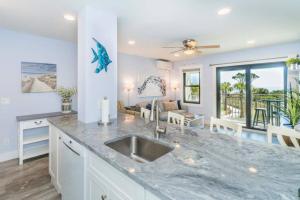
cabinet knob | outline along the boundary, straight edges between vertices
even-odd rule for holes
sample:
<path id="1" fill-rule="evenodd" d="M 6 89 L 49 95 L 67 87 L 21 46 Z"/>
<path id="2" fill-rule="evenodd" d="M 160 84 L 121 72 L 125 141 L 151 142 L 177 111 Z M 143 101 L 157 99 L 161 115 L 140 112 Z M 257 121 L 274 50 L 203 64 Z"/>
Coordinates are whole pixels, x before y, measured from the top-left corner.
<path id="1" fill-rule="evenodd" d="M 72 141 L 70 139 L 69 143 L 72 144 Z"/>
<path id="2" fill-rule="evenodd" d="M 107 199 L 107 195 L 101 195 L 101 200 L 106 200 Z"/>

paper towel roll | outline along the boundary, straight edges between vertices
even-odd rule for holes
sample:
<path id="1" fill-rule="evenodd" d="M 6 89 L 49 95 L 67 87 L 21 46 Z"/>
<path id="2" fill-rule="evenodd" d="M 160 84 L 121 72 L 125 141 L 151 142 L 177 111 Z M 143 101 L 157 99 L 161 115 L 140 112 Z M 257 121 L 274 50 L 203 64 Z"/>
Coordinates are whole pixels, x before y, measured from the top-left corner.
<path id="1" fill-rule="evenodd" d="M 102 109 L 102 117 L 101 119 L 102 123 L 106 124 L 107 123 L 109 122 L 109 101 L 105 96 L 104 99 L 102 101 L 102 107 L 101 105 Z"/>

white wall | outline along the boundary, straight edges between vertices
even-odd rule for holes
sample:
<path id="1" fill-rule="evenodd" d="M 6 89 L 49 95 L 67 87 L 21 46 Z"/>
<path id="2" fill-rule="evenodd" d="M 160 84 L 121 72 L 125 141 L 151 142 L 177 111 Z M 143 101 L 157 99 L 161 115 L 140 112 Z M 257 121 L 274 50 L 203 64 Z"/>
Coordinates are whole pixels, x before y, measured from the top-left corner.
<path id="1" fill-rule="evenodd" d="M 216 115 L 216 89 L 215 68 L 210 66 L 210 64 L 215 64 L 232 62 L 253 60 L 257 59 L 261 59 L 286 56 L 297 54 L 300 54 L 300 42 L 296 42 L 292 43 L 282 44 L 270 46 L 257 48 L 253 48 L 237 51 L 225 53 L 204 56 L 194 59 L 183 61 L 178 62 L 174 63 L 176 72 L 175 78 L 181 75 L 179 72 L 179 68 L 183 66 L 194 65 L 203 65 L 203 86 L 202 84 L 203 105 L 200 107 L 195 107 L 189 106 L 189 111 L 196 113 L 201 113 L 205 114 L 207 120 L 212 116 Z"/>
<path id="2" fill-rule="evenodd" d="M 17 129 L 16 116 L 41 113 L 60 111 L 60 98 L 54 93 L 21 93 L 21 62 L 23 61 L 49 63 L 57 64 L 58 86 L 76 86 L 76 44 L 27 34 L 19 33 L 3 29 L 0 29 L 0 97 L 7 97 L 11 100 L 9 105 L 0 105 L 0 159 L 2 155 L 13 155 L 17 149 Z"/>
<path id="3" fill-rule="evenodd" d="M 78 119 L 85 123 L 96 122 L 101 119 L 101 110 L 100 101 L 106 96 L 110 102 L 109 114 L 111 118 L 117 118 L 117 64 L 118 60 L 117 53 L 117 16 L 113 14 L 104 12 L 98 9 L 96 9 L 88 6 L 81 10 L 78 16 Z M 93 56 L 91 47 L 97 51 L 96 42 L 92 39 L 94 36 L 106 49 L 110 59 L 112 61 L 107 67 L 107 72 L 104 70 L 97 74 L 95 70 L 99 62 L 91 63 Z M 99 24 L 100 20 L 102 24 Z"/>
<path id="4" fill-rule="evenodd" d="M 139 86 L 139 82 L 138 80 L 145 76 L 155 75 L 166 76 L 169 72 L 171 77 L 173 72 L 161 71 L 156 68 L 156 63 L 155 59 L 153 59 L 137 56 L 129 55 L 121 53 L 118 53 L 118 100 L 122 100 L 126 106 L 127 105 L 128 99 L 127 93 L 124 88 L 127 83 L 133 84 L 134 88 L 130 93 L 130 105 L 134 105 L 139 102 L 145 101 L 149 101 L 153 99 L 153 97 L 138 97 L 137 89 Z M 166 97 L 160 97 L 163 98 L 174 98 L 174 95 L 170 88 L 169 84 L 170 80 L 166 80 L 167 86 Z"/>

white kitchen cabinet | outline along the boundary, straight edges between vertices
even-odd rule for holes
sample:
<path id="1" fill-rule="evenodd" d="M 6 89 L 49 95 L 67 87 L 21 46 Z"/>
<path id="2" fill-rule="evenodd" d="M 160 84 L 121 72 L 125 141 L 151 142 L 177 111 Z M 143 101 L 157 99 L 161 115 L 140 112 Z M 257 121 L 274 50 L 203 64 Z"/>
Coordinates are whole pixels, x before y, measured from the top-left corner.
<path id="1" fill-rule="evenodd" d="M 108 198 L 108 199 L 115 200 L 123 199 L 124 200 L 139 200 L 144 199 L 144 188 L 116 169 L 93 153 L 89 152 L 87 156 L 87 172 L 92 175 L 99 176 L 102 181 L 109 188 L 110 194 Z"/>
<path id="2" fill-rule="evenodd" d="M 86 186 L 87 193 L 86 200 L 133 200 L 125 194 L 120 191 L 116 188 L 107 180 L 105 178 L 98 175 L 94 173 L 93 174 L 89 172 L 87 176 L 87 188 Z"/>
<path id="3" fill-rule="evenodd" d="M 86 177 L 87 178 L 86 185 L 86 200 L 106 200 L 107 198 L 108 193 L 108 189 L 104 182 L 97 176 L 93 174 L 88 173 Z"/>

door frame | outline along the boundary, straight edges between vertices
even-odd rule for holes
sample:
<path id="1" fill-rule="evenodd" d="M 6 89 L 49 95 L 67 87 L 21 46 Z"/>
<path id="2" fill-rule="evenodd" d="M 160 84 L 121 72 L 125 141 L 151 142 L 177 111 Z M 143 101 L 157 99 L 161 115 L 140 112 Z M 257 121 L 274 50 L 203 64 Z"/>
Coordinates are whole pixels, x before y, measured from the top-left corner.
<path id="1" fill-rule="evenodd" d="M 252 97 L 251 86 L 252 88 L 251 81 L 251 70 L 254 69 L 276 68 L 283 68 L 284 88 L 284 93 L 286 96 L 287 90 L 288 69 L 286 66 L 285 62 L 277 62 L 273 63 L 269 63 L 253 64 L 248 64 L 235 66 L 221 67 L 216 68 L 216 99 L 217 117 L 220 118 L 221 111 L 220 109 L 221 103 L 220 105 L 221 100 L 220 81 L 221 81 L 220 72 L 223 71 L 245 70 L 246 75 L 245 79 L 246 87 L 246 124 L 245 128 L 260 130 L 266 131 L 265 130 L 265 129 L 256 128 L 251 126 L 252 121 L 251 104 Z M 284 103 L 286 104 L 286 99 L 284 99 Z"/>

